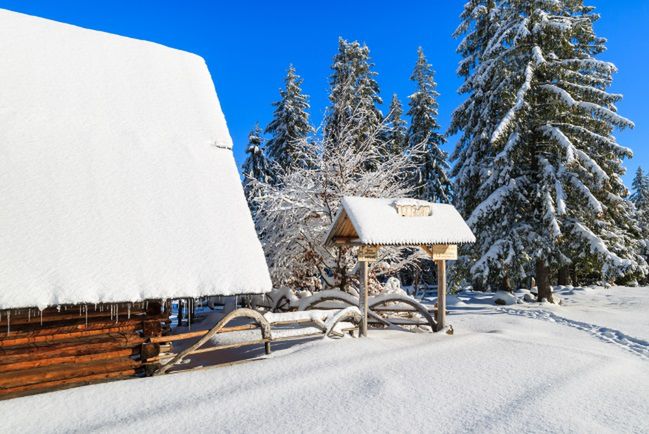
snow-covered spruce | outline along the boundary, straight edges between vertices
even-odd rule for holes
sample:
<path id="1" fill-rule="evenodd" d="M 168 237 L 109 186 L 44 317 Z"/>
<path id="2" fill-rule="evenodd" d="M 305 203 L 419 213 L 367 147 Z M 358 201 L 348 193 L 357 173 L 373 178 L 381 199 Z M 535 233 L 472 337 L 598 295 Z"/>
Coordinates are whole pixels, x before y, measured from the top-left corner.
<path id="1" fill-rule="evenodd" d="M 638 167 L 632 183 L 633 192 L 629 199 L 634 203 L 636 210 L 636 218 L 642 237 L 642 253 L 647 261 L 649 261 L 649 174 L 644 173 L 642 169 Z M 645 281 L 648 279 L 645 276 Z"/>
<path id="2" fill-rule="evenodd" d="M 311 148 L 302 146 L 307 136 L 314 131 L 309 122 L 308 108 L 309 110 L 308 96 L 303 93 L 301 88 L 302 80 L 296 73 L 295 68 L 290 64 L 286 77 L 284 89 L 280 89 L 280 100 L 272 104 L 275 108 L 272 120 L 266 128 L 265 132 L 272 135 L 265 146 L 267 155 L 275 164 L 275 170 L 290 172 L 294 167 L 303 167 L 311 160 L 305 155 Z"/>
<path id="3" fill-rule="evenodd" d="M 448 155 L 439 148 L 445 141 L 443 135 L 439 133 L 440 126 L 437 122 L 438 110 L 436 84 L 434 80 L 434 72 L 431 65 L 427 61 L 421 46 L 418 50 L 418 58 L 410 79 L 416 83 L 416 91 L 409 96 L 409 109 L 407 114 L 411 117 L 411 124 L 408 130 L 408 145 L 411 147 L 423 144 L 426 152 L 412 157 L 417 169 L 412 180 L 418 197 L 427 201 L 449 203 L 451 196 L 451 183 L 447 175 L 449 165 L 447 161 Z"/>
<path id="4" fill-rule="evenodd" d="M 384 118 L 385 130 L 382 140 L 385 151 L 386 158 L 393 156 L 400 156 L 405 152 L 407 144 L 407 123 L 403 118 L 403 108 L 397 94 L 393 94 L 388 113 Z"/>
<path id="5" fill-rule="evenodd" d="M 458 35 L 466 35 L 457 50 L 464 56 L 458 71 L 466 80 L 460 91 L 468 94 L 467 101 L 454 112 L 451 134 L 461 130 L 463 134 L 454 154 L 457 204 L 480 237 L 469 261 L 471 275 L 481 283 L 505 287 L 510 278 L 521 279 L 535 271 L 546 297 L 548 269 L 564 269 L 571 266 L 583 273 L 600 272 L 606 280 L 631 280 L 649 273 L 646 262 L 639 254 L 638 229 L 633 220 L 633 208 L 625 198 L 627 192 L 620 177 L 623 172 L 622 159 L 631 156 L 631 151 L 619 145 L 612 133 L 614 128 L 633 127 L 632 122 L 617 114 L 615 104 L 622 96 L 606 92 L 616 68 L 594 57 L 605 50 L 605 41 L 594 34 L 593 24 L 599 17 L 581 1 L 563 2 L 538 0 L 530 1 L 474 1 L 466 4 Z"/>
<path id="6" fill-rule="evenodd" d="M 268 160 L 263 145 L 262 131 L 258 123 L 250 132 L 248 136 L 248 144 L 246 150 L 247 157 L 242 166 L 243 178 L 243 185 L 245 196 L 253 214 L 255 213 L 254 201 L 253 198 L 258 193 L 255 188 L 254 180 L 265 183 L 273 180 L 271 165 Z"/>
<path id="7" fill-rule="evenodd" d="M 332 67 L 333 72 L 330 78 L 331 91 L 329 97 L 331 105 L 327 110 L 323 134 L 326 138 L 324 142 L 328 146 L 357 148 L 371 144 L 377 147 L 381 145 L 380 139 L 372 138 L 382 123 L 383 115 L 376 105 L 383 103 L 379 93 L 379 86 L 375 78 L 377 74 L 373 69 L 374 65 L 370 62 L 369 51 L 367 46 L 356 41 L 349 42 L 339 37 L 338 53 L 334 57 Z"/>

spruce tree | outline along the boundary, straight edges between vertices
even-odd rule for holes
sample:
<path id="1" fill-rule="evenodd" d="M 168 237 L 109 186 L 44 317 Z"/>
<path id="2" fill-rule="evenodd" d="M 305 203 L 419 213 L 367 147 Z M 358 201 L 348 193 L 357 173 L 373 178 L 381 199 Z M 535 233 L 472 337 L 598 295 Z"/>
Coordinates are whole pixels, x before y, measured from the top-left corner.
<path id="1" fill-rule="evenodd" d="M 496 126 L 498 117 L 502 111 L 499 95 L 502 91 L 496 84 L 487 80 L 492 76 L 489 72 L 496 62 L 484 55 L 500 23 L 498 19 L 499 7 L 494 0 L 471 0 L 465 4 L 460 23 L 453 36 L 457 38 L 464 36 L 458 47 L 457 52 L 462 57 L 457 72 L 465 80 L 458 93 L 466 95 L 466 99 L 453 113 L 449 134 L 453 135 L 462 132 L 451 158 L 455 163 L 451 172 L 453 179 L 454 205 L 466 219 L 481 202 L 478 192 L 482 181 L 487 176 L 494 154 L 489 139 Z"/>
<path id="2" fill-rule="evenodd" d="M 641 167 L 638 167 L 632 183 L 633 192 L 630 197 L 631 200 L 639 211 L 645 211 L 649 212 L 649 174 L 644 173 Z"/>
<path id="3" fill-rule="evenodd" d="M 370 61 L 370 52 L 367 46 L 356 41 L 349 42 L 340 37 L 338 51 L 334 58 L 331 68 L 333 72 L 330 78 L 330 92 L 329 99 L 331 104 L 326 113 L 323 133 L 328 146 L 340 146 L 358 149 L 362 146 L 376 142 L 368 136 L 379 131 L 383 117 L 376 105 L 382 103 L 379 93 L 379 86 L 375 78 L 377 74 L 373 69 L 373 65 Z"/>
<path id="4" fill-rule="evenodd" d="M 385 147 L 385 154 L 387 158 L 403 155 L 406 149 L 407 143 L 407 122 L 402 118 L 403 114 L 403 108 L 397 94 L 393 94 L 389 109 L 389 111 L 384 120 L 385 128 L 382 141 Z"/>
<path id="5" fill-rule="evenodd" d="M 634 203 L 636 210 L 636 217 L 640 232 L 642 236 L 642 241 L 641 254 L 646 258 L 644 259 L 649 260 L 649 174 L 645 174 L 639 166 L 632 183 L 633 192 L 629 199 Z M 647 277 L 643 280 L 647 281 Z"/>
<path id="6" fill-rule="evenodd" d="M 475 73 L 467 78 L 466 88 L 483 102 L 476 107 L 463 105 L 456 124 L 465 134 L 455 153 L 462 158 L 458 172 L 467 171 L 467 166 L 479 165 L 468 170 L 482 174 L 479 185 L 473 187 L 478 203 L 471 212 L 469 222 L 478 234 L 477 259 L 472 268 L 472 273 L 497 285 L 510 277 L 521 278 L 533 269 L 539 288 L 538 298 L 552 300 L 549 284 L 550 270 L 575 265 L 591 271 L 596 267 L 605 280 L 632 279 L 647 274 L 647 264 L 638 253 L 637 229 L 621 178 L 623 158 L 631 156 L 630 151 L 618 144 L 612 134 L 613 129 L 634 126 L 630 121 L 617 114 L 615 104 L 622 96 L 606 92 L 616 67 L 594 57 L 605 50 L 605 40 L 594 35 L 593 24 L 599 17 L 581 0 L 500 0 L 492 3 L 494 10 L 479 6 L 481 13 L 467 29 L 485 29 L 495 22 L 488 17 L 497 9 L 498 24 L 484 34 L 488 36 L 476 59 Z M 466 159 L 467 151 L 476 139 L 479 148 L 484 146 L 485 138 L 493 150 L 483 153 L 484 160 Z M 475 116 L 484 116 L 488 123 L 482 131 L 475 129 Z M 472 128 L 468 137 L 464 126 Z"/>
<path id="7" fill-rule="evenodd" d="M 248 144 L 246 150 L 247 157 L 242 166 L 243 176 L 243 183 L 244 193 L 254 217 L 256 208 L 255 201 L 255 196 L 257 191 L 256 182 L 265 183 L 271 182 L 272 178 L 272 174 L 271 167 L 264 151 L 262 131 L 258 122 L 248 135 Z"/>
<path id="8" fill-rule="evenodd" d="M 451 196 L 451 183 L 447 175 L 449 165 L 447 161 L 448 155 L 440 147 L 445 141 L 444 136 L 438 132 L 440 128 L 437 122 L 438 110 L 436 84 L 434 80 L 434 72 L 431 65 L 427 61 L 421 46 L 418 50 L 418 59 L 410 79 L 416 83 L 416 91 L 409 98 L 409 109 L 408 114 L 411 119 L 408 135 L 408 144 L 410 148 L 424 143 L 426 151 L 424 155 L 416 159 L 415 164 L 418 169 L 414 183 L 418 197 L 427 201 L 449 203 Z"/>
<path id="9" fill-rule="evenodd" d="M 309 122 L 308 108 L 309 110 L 308 96 L 303 93 L 301 88 L 302 80 L 297 74 L 294 66 L 290 65 L 286 76 L 284 89 L 280 89 L 280 100 L 272 104 L 275 108 L 272 120 L 264 131 L 272 136 L 266 144 L 266 151 L 268 156 L 276 165 L 279 169 L 289 174 L 296 168 L 303 168 L 311 160 L 308 156 L 309 149 L 306 145 L 307 136 L 314 131 Z"/>

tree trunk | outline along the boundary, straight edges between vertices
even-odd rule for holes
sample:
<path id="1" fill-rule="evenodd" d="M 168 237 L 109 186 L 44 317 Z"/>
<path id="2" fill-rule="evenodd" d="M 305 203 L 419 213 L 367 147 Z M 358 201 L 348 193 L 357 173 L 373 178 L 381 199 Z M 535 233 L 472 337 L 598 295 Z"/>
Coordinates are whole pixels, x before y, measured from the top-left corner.
<path id="1" fill-rule="evenodd" d="M 577 271 L 576 264 L 574 264 L 571 268 L 571 277 L 572 285 L 574 286 L 578 286 L 577 275 Z"/>
<path id="2" fill-rule="evenodd" d="M 565 286 L 570 284 L 570 269 L 568 265 L 564 265 L 559 269 L 558 274 L 558 285 L 560 285 Z"/>
<path id="3" fill-rule="evenodd" d="M 547 266 L 543 260 L 537 259 L 536 264 L 536 277 L 538 293 L 537 297 L 537 301 L 541 302 L 544 298 L 549 302 L 553 303 L 552 294 L 549 279 L 549 271 Z"/>
<path id="4" fill-rule="evenodd" d="M 503 290 L 509 292 L 513 292 L 511 282 L 508 275 L 505 275 L 503 278 L 502 287 L 503 285 Z"/>

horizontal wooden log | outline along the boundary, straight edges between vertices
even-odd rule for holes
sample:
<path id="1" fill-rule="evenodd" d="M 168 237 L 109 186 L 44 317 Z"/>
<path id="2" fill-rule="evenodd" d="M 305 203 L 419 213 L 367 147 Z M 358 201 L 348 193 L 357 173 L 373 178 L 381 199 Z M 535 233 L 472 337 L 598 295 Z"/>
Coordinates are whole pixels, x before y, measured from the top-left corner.
<path id="1" fill-rule="evenodd" d="M 91 337 L 96 337 L 108 334 L 121 333 L 133 333 L 139 329 L 135 326 L 131 325 L 129 326 L 124 326 L 93 330 L 87 330 L 69 333 L 65 333 L 49 335 L 24 337 L 0 341 L 0 348 L 13 347 L 20 345 L 24 345 L 49 342 L 66 341 L 80 338 Z"/>
<path id="2" fill-rule="evenodd" d="M 0 374 L 7 372 L 31 369 L 64 364 L 75 364 L 114 359 L 127 358 L 133 355 L 134 349 L 128 348 L 115 351 L 108 351 L 84 355 L 80 355 L 53 357 L 42 359 L 35 359 L 11 363 L 4 363 L 0 364 Z"/>
<path id="3" fill-rule="evenodd" d="M 92 339 L 83 339 L 51 343 L 50 345 L 15 347 L 0 355 L 0 366 L 5 364 L 14 363 L 31 360 L 37 360 L 60 357 L 80 356 L 127 349 L 131 349 L 132 352 L 137 353 L 140 345 L 143 343 L 144 339 L 136 335 L 131 335 L 126 338 L 120 339 L 111 338 L 104 336 Z"/>
<path id="4" fill-rule="evenodd" d="M 146 317 L 128 320 L 119 320 L 121 321 L 112 320 L 94 321 L 87 324 L 83 323 L 79 324 L 75 323 L 69 324 L 55 324 L 50 327 L 41 326 L 37 324 L 30 325 L 28 329 L 18 330 L 12 330 L 8 333 L 5 331 L 0 330 L 0 346 L 4 340 L 23 337 L 47 335 L 65 333 L 69 333 L 77 331 L 103 329 L 116 327 L 135 326 L 142 328 L 144 323 L 151 322 L 159 322 L 167 316 L 149 316 Z"/>
<path id="5" fill-rule="evenodd" d="M 77 358 L 81 358 L 98 354 L 112 353 L 118 351 L 124 351 L 129 356 L 135 356 L 139 357 L 141 345 L 134 342 L 127 345 L 114 342 L 102 342 L 102 343 L 83 345 L 77 345 L 60 349 L 56 348 L 51 350 L 46 348 L 42 352 L 17 354 L 0 358 L 0 372 L 6 369 L 5 365 L 12 365 L 18 363 L 33 363 L 37 365 L 43 365 L 61 363 L 69 363 L 61 360 L 69 360 L 73 361 Z M 51 360 L 59 360 L 59 362 L 51 362 Z"/>
<path id="6" fill-rule="evenodd" d="M 431 326 L 427 321 L 418 320 L 414 319 L 398 319 L 393 317 L 389 317 L 384 319 L 393 325 L 420 326 Z M 373 320 L 369 320 L 370 323 L 375 324 L 380 324 L 387 325 L 382 321 Z"/>
<path id="7" fill-rule="evenodd" d="M 124 369 L 116 371 L 94 374 L 73 378 L 36 383 L 11 387 L 0 390 L 0 399 L 8 399 L 35 393 L 39 393 L 47 391 L 57 390 L 69 387 L 95 383 L 103 381 L 128 378 L 136 375 L 137 369 Z"/>
<path id="8" fill-rule="evenodd" d="M 156 357 L 160 354 L 160 345 L 153 343 L 145 343 L 140 346 L 140 359 L 144 362 Z"/>
<path id="9" fill-rule="evenodd" d="M 86 315 L 83 311 L 81 315 L 77 312 L 53 312 L 41 317 L 39 313 L 31 316 L 22 315 L 19 317 L 12 316 L 9 320 L 7 316 L 3 315 L 0 324 L 0 330 L 5 329 L 9 325 L 11 330 L 19 330 L 21 326 L 27 325 L 40 326 L 42 321 L 43 326 L 49 326 L 53 323 L 58 322 L 80 322 L 85 323 L 86 319 L 91 323 L 99 319 L 110 321 L 113 316 L 113 321 L 117 320 L 128 320 L 129 318 L 127 311 L 119 311 L 118 316 L 111 315 L 111 311 L 89 311 Z M 130 315 L 130 319 L 135 319 L 146 316 L 146 312 L 142 310 L 131 310 Z"/>
<path id="10" fill-rule="evenodd" d="M 240 347 L 265 344 L 270 340 L 260 339 L 259 340 L 247 341 L 229 344 L 219 345 L 203 348 L 198 349 L 193 351 L 191 354 L 198 354 L 227 349 L 239 348 Z"/>
<path id="11" fill-rule="evenodd" d="M 38 368 L 22 371 L 13 371 L 4 373 L 0 373 L 0 389 L 5 389 L 50 381 L 62 380 L 99 374 L 120 371 L 137 368 L 141 366 L 141 362 L 127 358 L 122 359 L 104 360 L 86 363 L 74 363 L 49 367 Z"/>
<path id="12" fill-rule="evenodd" d="M 204 336 L 209 330 L 200 330 L 198 331 L 190 332 L 173 335 L 162 336 L 150 338 L 150 342 L 154 343 L 175 342 L 173 341 L 183 340 L 200 337 Z M 239 331 L 250 330 L 259 328 L 257 324 L 246 324 L 237 326 L 225 327 L 218 332 L 218 334 Z"/>

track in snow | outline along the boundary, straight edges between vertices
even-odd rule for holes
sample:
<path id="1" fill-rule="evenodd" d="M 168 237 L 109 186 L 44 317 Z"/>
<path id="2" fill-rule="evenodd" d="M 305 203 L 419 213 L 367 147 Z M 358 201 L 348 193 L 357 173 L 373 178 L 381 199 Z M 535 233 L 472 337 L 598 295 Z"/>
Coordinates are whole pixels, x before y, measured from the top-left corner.
<path id="1" fill-rule="evenodd" d="M 605 342 L 614 344 L 644 359 L 649 360 L 649 342 L 629 336 L 618 330 L 592 324 L 569 319 L 557 315 L 551 312 L 540 309 L 527 309 L 507 308 L 501 307 L 496 309 L 507 314 L 543 320 L 570 327 L 587 332 L 593 336 Z"/>

